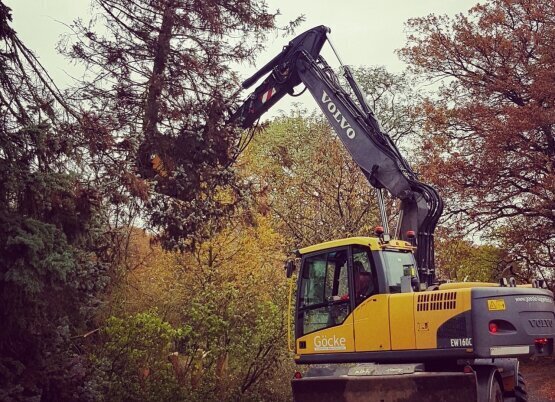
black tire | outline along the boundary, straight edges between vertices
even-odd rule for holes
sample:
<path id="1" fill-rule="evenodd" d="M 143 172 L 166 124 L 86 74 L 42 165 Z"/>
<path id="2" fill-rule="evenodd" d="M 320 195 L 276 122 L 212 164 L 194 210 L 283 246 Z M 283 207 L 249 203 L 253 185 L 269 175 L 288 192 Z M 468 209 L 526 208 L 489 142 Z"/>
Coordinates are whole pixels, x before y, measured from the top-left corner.
<path id="1" fill-rule="evenodd" d="M 490 391 L 489 402 L 503 402 L 504 398 L 502 388 L 499 382 L 496 378 L 494 378 L 490 388 Z"/>
<path id="2" fill-rule="evenodd" d="M 518 376 L 518 383 L 515 387 L 514 390 L 514 394 L 516 402 L 527 402 L 528 400 L 528 396 L 524 379 L 524 377 L 519 371 Z"/>
<path id="3" fill-rule="evenodd" d="M 499 375 L 496 368 L 492 366 L 479 366 L 475 368 L 475 372 L 477 384 L 477 402 L 503 402 L 504 400 L 503 389 L 501 384 L 498 379 Z"/>

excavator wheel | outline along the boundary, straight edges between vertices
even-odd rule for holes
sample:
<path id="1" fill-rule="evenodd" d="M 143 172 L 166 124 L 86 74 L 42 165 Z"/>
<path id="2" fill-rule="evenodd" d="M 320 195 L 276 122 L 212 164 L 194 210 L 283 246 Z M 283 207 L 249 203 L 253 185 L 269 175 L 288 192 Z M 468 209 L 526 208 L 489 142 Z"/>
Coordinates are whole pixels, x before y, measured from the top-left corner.
<path id="1" fill-rule="evenodd" d="M 498 380 L 494 379 L 493 383 L 490 389 L 490 391 L 489 402 L 503 402 L 504 398 L 503 396 L 503 392 L 500 384 Z"/>
<path id="2" fill-rule="evenodd" d="M 500 379 L 501 379 L 496 367 L 485 366 L 476 368 L 477 390 L 477 402 L 503 402 L 504 400 L 503 390 Z"/>
<path id="3" fill-rule="evenodd" d="M 528 395 L 527 393 L 525 381 L 523 376 L 519 371 L 518 376 L 518 384 L 515 386 L 514 393 L 515 398 L 516 402 L 527 402 L 528 400 Z"/>

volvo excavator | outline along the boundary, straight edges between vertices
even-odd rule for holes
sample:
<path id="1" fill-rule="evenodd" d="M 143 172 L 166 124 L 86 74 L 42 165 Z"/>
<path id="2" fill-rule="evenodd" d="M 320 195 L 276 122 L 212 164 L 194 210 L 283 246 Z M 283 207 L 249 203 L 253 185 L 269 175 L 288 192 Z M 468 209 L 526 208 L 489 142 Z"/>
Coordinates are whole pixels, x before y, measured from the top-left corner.
<path id="1" fill-rule="evenodd" d="M 384 133 L 349 67 L 344 66 L 329 39 L 330 28 L 318 26 L 294 38 L 281 52 L 243 83 L 244 90 L 262 81 L 231 116 L 229 123 L 250 130 L 262 115 L 286 95 L 295 95 L 295 89 L 301 85 L 308 89 L 339 138 L 376 192 L 382 223 L 373 236 L 339 239 L 299 249 L 286 264 L 286 272 L 293 285 L 293 272 L 298 270 L 295 297 L 290 294 L 290 302 L 294 302 L 294 360 L 301 367 L 290 380 L 295 402 L 316 401 L 526 401 L 526 391 L 518 364 L 518 357 L 552 355 L 555 335 L 553 294 L 540 279 L 528 285 L 516 285 L 513 278 L 501 279 L 499 283 L 438 283 L 434 263 L 434 231 L 443 210 L 443 203 L 437 191 L 420 180 L 388 135 Z M 395 231 L 390 234 L 382 191 L 386 190 L 392 198 L 399 200 L 400 212 Z M 338 58 L 344 79 L 340 79 L 320 53 L 327 41 Z"/>
<path id="2" fill-rule="evenodd" d="M 443 210 L 443 203 L 437 191 L 420 180 L 387 134 L 383 132 L 350 68 L 342 63 L 329 38 L 330 29 L 319 25 L 294 38 L 281 52 L 242 84 L 246 89 L 263 80 L 229 119 L 246 130 L 254 126 L 261 116 L 287 94 L 292 95 L 301 83 L 310 92 L 337 135 L 376 192 L 382 223 L 373 237 L 358 237 L 335 240 L 299 249 L 295 253 L 300 266 L 297 281 L 294 314 L 295 362 L 311 368 L 297 372 L 292 380 L 294 401 L 481 401 L 526 400 L 526 392 L 517 357 L 552 354 L 555 335 L 553 294 L 539 280 L 528 286 L 517 286 L 512 278 L 499 283 L 437 283 L 434 262 L 434 231 Z M 382 190 L 400 201 L 400 213 L 395 232 L 390 235 Z M 338 58 L 343 75 L 342 81 L 319 53 L 327 41 Z M 290 278 L 296 265 L 292 259 L 287 265 L 287 274 Z"/>

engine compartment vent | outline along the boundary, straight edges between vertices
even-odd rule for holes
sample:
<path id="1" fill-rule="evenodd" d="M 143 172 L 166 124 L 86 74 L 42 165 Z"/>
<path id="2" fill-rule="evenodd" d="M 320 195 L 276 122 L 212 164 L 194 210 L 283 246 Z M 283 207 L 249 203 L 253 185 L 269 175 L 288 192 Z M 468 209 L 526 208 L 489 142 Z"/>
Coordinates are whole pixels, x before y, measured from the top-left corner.
<path id="1" fill-rule="evenodd" d="M 433 293 L 422 294 L 417 296 L 417 311 L 428 311 L 445 310 L 449 310 L 456 309 L 457 292 L 435 292 Z"/>

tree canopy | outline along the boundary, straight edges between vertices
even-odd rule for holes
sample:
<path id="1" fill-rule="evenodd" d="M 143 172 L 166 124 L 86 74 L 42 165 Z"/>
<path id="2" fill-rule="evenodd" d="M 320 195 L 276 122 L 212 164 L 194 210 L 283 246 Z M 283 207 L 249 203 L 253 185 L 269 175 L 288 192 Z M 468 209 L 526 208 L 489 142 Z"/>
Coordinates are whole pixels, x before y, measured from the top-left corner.
<path id="1" fill-rule="evenodd" d="M 415 72 L 431 79 L 441 79 L 443 83 L 436 97 L 430 97 L 423 107 L 426 118 L 425 130 L 428 134 L 421 144 L 422 173 L 446 196 L 448 215 L 459 221 L 460 227 L 480 230 L 509 250 L 508 261 L 520 265 L 526 278 L 539 274 L 549 279 L 555 267 L 555 176 L 554 91 L 552 83 L 554 78 L 554 56 L 552 44 L 555 36 L 555 12 L 550 3 L 525 0 L 495 0 L 474 7 L 468 14 L 451 18 L 432 15 L 410 20 L 407 25 L 411 33 L 407 46 L 399 52 Z"/>
<path id="2" fill-rule="evenodd" d="M 81 109 L 84 131 L 96 139 L 95 160 L 100 174 L 117 177 L 121 196 L 145 202 L 147 207 L 141 210 L 167 247 L 184 249 L 192 245 L 197 235 L 202 235 L 202 224 L 206 218 L 221 216 L 230 210 L 230 201 L 222 202 L 218 195 L 222 188 L 239 193 L 231 167 L 239 133 L 230 126 L 225 124 L 227 113 L 236 100 L 238 82 L 231 65 L 244 61 L 252 61 L 267 33 L 275 28 L 274 14 L 270 13 L 264 2 L 238 0 L 213 2 L 162 0 L 150 1 L 128 0 L 94 0 L 91 21 L 76 20 L 72 27 L 73 32 L 59 44 L 62 52 L 86 68 L 86 74 L 72 96 Z M 159 155 L 167 166 L 159 169 L 173 172 L 166 177 L 151 169 L 152 155 Z M 156 179 L 148 183 L 137 179 L 134 173 L 140 173 L 144 179 Z"/>

